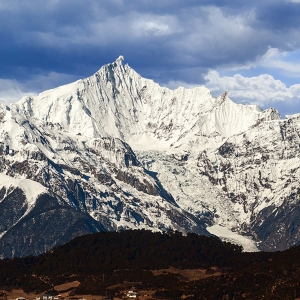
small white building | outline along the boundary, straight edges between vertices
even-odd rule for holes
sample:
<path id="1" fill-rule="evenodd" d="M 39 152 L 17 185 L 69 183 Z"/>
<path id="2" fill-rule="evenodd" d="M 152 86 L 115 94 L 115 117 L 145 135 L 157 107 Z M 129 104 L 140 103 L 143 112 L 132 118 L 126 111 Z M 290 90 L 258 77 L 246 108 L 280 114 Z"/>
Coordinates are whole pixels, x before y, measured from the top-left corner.
<path id="1" fill-rule="evenodd" d="M 138 297 L 138 293 L 134 291 L 131 291 L 131 290 L 127 292 L 126 297 L 129 298 L 137 298 Z"/>

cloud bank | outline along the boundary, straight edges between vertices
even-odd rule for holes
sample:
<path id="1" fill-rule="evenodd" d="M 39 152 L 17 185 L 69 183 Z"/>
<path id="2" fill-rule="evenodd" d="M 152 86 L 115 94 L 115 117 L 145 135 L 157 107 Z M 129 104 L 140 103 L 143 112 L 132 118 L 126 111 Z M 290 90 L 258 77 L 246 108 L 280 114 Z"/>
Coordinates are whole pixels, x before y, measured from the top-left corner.
<path id="1" fill-rule="evenodd" d="M 204 77 L 206 81 L 206 86 L 215 94 L 220 94 L 229 89 L 229 97 L 239 103 L 248 104 L 255 104 L 261 106 L 262 108 L 275 107 L 281 107 L 285 105 L 289 107 L 289 111 L 300 107 L 300 84 L 296 84 L 289 87 L 279 80 L 275 80 L 272 76 L 266 74 L 249 78 L 238 74 L 228 78 L 227 76 L 221 77 L 217 71 L 209 71 L 207 75 Z"/>
<path id="2" fill-rule="evenodd" d="M 0 0 L 0 78 L 15 83 L 15 90 L 39 92 L 46 88 L 53 88 L 58 82 L 66 83 L 67 79 L 78 79 L 91 75 L 104 64 L 114 61 L 120 55 L 124 55 L 127 63 L 145 77 L 151 78 L 162 84 L 184 82 L 188 85 L 202 84 L 206 82 L 205 76 L 211 69 L 229 77 L 238 74 L 245 77 L 251 77 L 261 74 L 269 74 L 289 86 L 300 82 L 299 65 L 300 59 L 300 8 L 299 1 L 293 0 L 289 1 L 275 0 L 271 2 L 266 0 L 243 1 L 215 0 L 195 1 L 168 0 L 152 2 L 145 0 L 68 0 L 22 1 L 14 0 L 8 1 Z M 4 96 L 5 88 L 1 89 Z"/>

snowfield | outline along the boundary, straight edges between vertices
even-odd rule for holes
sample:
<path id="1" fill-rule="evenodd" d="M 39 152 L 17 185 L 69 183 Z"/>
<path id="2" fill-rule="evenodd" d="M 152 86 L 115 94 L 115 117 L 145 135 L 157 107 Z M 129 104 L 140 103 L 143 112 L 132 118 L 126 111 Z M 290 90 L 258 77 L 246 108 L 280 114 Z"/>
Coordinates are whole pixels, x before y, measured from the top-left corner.
<path id="1" fill-rule="evenodd" d="M 281 250 L 299 242 L 300 236 L 298 215 L 300 167 L 299 153 L 300 137 L 300 113 L 281 120 L 278 112 L 272 108 L 265 110 L 253 105 L 247 106 L 232 102 L 227 91 L 215 99 L 204 85 L 189 90 L 182 87 L 171 90 L 141 76 L 123 62 L 123 57 L 119 57 L 115 62 L 105 65 L 91 77 L 32 96 L 27 96 L 7 107 L 3 103 L 0 107 L 0 188 L 5 187 L 0 203 L 13 218 L 14 222 L 1 226 L 3 243 L 18 222 L 38 206 L 39 212 L 50 213 L 49 204 L 36 204 L 40 195 L 46 194 L 56 203 L 51 211 L 55 214 L 55 209 L 67 208 L 85 218 L 83 231 L 78 227 L 78 234 L 100 230 L 121 230 L 131 228 L 143 228 L 157 231 L 178 230 L 184 233 L 191 231 L 206 235 L 213 234 L 223 239 L 243 245 L 245 251 L 272 250 Z M 23 191 L 26 199 L 18 209 L 9 208 L 9 194 L 18 187 Z M 27 234 L 33 238 L 40 227 L 30 224 Z M 58 242 L 59 238 L 53 236 L 51 246 Z"/>

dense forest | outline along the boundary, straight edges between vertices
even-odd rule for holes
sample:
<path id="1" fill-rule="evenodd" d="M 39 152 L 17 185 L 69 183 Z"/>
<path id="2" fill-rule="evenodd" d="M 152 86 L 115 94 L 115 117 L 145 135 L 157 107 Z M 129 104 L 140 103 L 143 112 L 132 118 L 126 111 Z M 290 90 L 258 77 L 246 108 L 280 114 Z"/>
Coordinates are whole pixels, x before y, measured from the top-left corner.
<path id="1" fill-rule="evenodd" d="M 81 284 L 71 292 L 78 295 L 83 294 L 105 295 L 108 289 L 115 294 L 119 292 L 118 288 L 113 289 L 109 288 L 124 281 L 137 282 L 138 289 L 155 289 L 156 299 L 187 299 L 294 299 L 300 295 L 300 247 L 294 247 L 286 251 L 269 253 L 243 253 L 240 246 L 221 241 L 216 237 L 201 236 L 191 233 L 185 236 L 178 232 L 161 233 L 142 230 L 132 230 L 120 232 L 104 232 L 78 237 L 68 243 L 36 257 L 17 258 L 0 260 L 0 289 L 22 288 L 25 292 L 56 292 L 53 286 L 77 279 Z M 204 279 L 190 281 L 177 274 L 167 273 L 155 275 L 153 270 L 168 269 L 170 266 L 179 269 L 204 269 L 206 273 L 219 274 Z"/>

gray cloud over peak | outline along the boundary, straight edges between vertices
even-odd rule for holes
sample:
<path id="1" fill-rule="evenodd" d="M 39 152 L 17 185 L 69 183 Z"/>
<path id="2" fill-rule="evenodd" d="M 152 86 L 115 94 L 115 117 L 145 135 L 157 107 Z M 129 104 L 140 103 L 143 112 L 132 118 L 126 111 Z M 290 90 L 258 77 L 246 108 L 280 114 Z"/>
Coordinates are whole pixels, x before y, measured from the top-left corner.
<path id="1" fill-rule="evenodd" d="M 50 88 L 60 80 L 46 80 L 50 74 L 57 74 L 56 79 L 61 75 L 62 83 L 66 83 L 66 78 L 81 78 L 91 75 L 104 64 L 114 61 L 121 54 L 125 56 L 126 62 L 143 76 L 151 78 L 163 84 L 180 81 L 189 84 L 198 84 L 205 83 L 204 75 L 210 70 L 242 68 L 246 66 L 254 66 L 271 49 L 277 49 L 279 53 L 292 53 L 300 49 L 299 22 L 300 4 L 295 1 L 275 0 L 271 2 L 266 0 L 257 1 L 207 0 L 166 0 L 162 1 L 136 0 L 47 0 L 43 1 L 31 0 L 26 1 L 14 0 L 8 1 L 0 0 L 0 78 L 7 80 L 16 80 L 25 88 L 40 91 L 46 87 Z M 43 83 L 35 78 L 45 79 Z"/>

